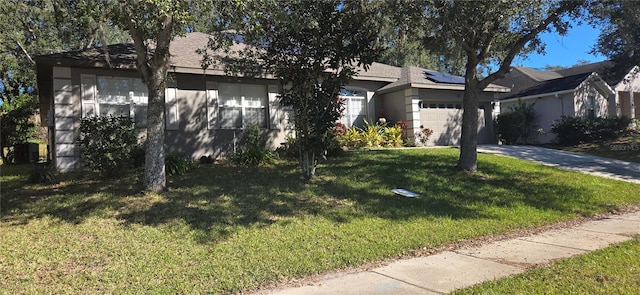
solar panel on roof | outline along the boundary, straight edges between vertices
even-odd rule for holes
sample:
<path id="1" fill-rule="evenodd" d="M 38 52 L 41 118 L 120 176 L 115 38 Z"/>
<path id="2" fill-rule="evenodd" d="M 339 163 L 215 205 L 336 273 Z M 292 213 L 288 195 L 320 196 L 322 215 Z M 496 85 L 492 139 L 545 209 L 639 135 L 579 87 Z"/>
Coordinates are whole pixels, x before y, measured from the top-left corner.
<path id="1" fill-rule="evenodd" d="M 458 84 L 462 84 L 466 83 L 464 77 L 434 71 L 426 70 L 425 73 L 425 78 L 431 81 L 438 83 Z"/>

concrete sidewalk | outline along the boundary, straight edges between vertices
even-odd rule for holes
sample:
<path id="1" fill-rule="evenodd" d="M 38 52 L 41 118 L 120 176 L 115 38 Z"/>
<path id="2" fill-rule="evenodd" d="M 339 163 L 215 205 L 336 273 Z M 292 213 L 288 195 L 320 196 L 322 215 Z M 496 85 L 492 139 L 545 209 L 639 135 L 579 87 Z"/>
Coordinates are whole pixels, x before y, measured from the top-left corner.
<path id="1" fill-rule="evenodd" d="M 396 261 L 385 266 L 366 271 L 326 276 L 307 286 L 276 289 L 264 292 L 260 294 L 443 294 L 488 280 L 500 278 L 523 272 L 533 266 L 551 262 L 555 260 L 582 254 L 628 240 L 640 234 L 640 212 L 613 215 L 606 218 L 587 222 L 570 228 L 553 230 L 534 235 L 490 243 L 477 247 L 444 252 L 429 256 Z"/>
<path id="2" fill-rule="evenodd" d="M 535 162 L 545 165 L 578 172 L 583 173 L 637 183 L 640 183 L 640 163 L 634 163 L 590 155 L 550 149 L 541 147 L 531 146 L 493 145 L 479 145 L 477 152 L 494 154 L 512 157 Z"/>

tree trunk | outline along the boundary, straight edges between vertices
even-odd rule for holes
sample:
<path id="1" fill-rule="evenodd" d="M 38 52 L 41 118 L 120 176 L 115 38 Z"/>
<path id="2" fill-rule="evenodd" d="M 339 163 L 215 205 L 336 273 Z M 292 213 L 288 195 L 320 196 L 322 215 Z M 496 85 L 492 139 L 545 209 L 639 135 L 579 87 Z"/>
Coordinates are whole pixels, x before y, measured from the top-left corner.
<path id="1" fill-rule="evenodd" d="M 467 78 L 463 100 L 463 117 L 461 138 L 460 145 L 460 154 L 458 163 L 456 167 L 464 171 L 475 171 L 477 168 L 477 140 L 478 118 L 478 108 L 479 104 L 478 100 L 479 94 L 482 90 L 477 88 L 479 88 L 477 80 L 474 78 Z"/>
<path id="2" fill-rule="evenodd" d="M 300 162 L 303 175 L 306 179 L 311 179 L 315 176 L 316 166 L 315 151 L 314 153 L 313 149 L 309 150 L 302 149 L 300 152 Z"/>
<path id="3" fill-rule="evenodd" d="M 165 99 L 166 72 L 161 69 L 154 69 L 147 84 L 149 93 L 147 116 L 147 145 L 145 155 L 145 160 L 144 179 L 143 183 L 145 191 L 159 192 L 166 189 L 165 159 L 164 146 L 164 136 L 165 122 L 164 118 L 165 108 L 164 97 Z"/>

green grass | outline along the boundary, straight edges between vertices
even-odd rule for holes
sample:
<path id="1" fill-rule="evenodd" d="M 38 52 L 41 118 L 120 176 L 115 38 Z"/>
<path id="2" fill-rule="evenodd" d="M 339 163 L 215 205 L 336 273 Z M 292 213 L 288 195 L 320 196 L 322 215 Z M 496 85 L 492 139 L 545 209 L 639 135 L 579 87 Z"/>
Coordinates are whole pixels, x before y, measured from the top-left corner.
<path id="1" fill-rule="evenodd" d="M 546 268 L 539 268 L 532 271 L 507 278 L 483 283 L 472 287 L 456 291 L 454 294 L 637 294 L 640 289 L 640 245 L 640 239 L 635 239 L 624 243 L 599 250 L 574 258 L 562 260 Z"/>
<path id="2" fill-rule="evenodd" d="M 138 176 L 132 175 L 116 180 L 97 181 L 95 176 L 79 173 L 62 175 L 62 183 L 52 186 L 26 184 L 29 167 L 1 166 L 0 269 L 0 293 L 226 293 L 247 291 L 262 286 L 319 273 L 402 256 L 418 248 L 430 248 L 485 235 L 495 235 L 523 228 L 536 227 L 633 204 L 640 204 L 640 185 L 568 172 L 509 158 L 479 154 L 479 173 L 470 174 L 454 171 L 458 149 L 408 149 L 349 153 L 320 165 L 317 178 L 309 182 L 303 181 L 294 162 L 268 167 L 248 168 L 219 165 L 204 166 L 185 175 L 170 178 L 170 192 L 140 196 Z M 406 188 L 422 194 L 418 199 L 397 197 L 389 191 L 394 188 Z"/>
<path id="3" fill-rule="evenodd" d="M 588 143 L 565 147 L 563 146 L 548 146 L 551 148 L 574 152 L 584 153 L 602 157 L 616 159 L 624 161 L 640 163 L 640 135 L 635 135 L 625 136 L 618 139 L 606 142 L 596 143 Z"/>

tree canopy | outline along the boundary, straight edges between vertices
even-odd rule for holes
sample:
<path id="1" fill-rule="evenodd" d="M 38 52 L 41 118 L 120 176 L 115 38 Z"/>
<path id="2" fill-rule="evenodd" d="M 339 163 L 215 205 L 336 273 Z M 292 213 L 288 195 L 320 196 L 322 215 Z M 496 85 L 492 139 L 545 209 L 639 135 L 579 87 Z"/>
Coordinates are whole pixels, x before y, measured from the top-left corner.
<path id="1" fill-rule="evenodd" d="M 592 22 L 602 25 L 603 28 L 593 49 L 592 52 L 596 53 L 600 53 L 611 59 L 616 65 L 613 74 L 624 74 L 632 67 L 640 64 L 640 2 L 636 1 L 594 1 L 590 7 L 590 12 L 594 17 Z"/>
<path id="2" fill-rule="evenodd" d="M 36 127 L 32 117 L 37 111 L 38 104 L 36 95 L 35 66 L 34 56 L 58 51 L 93 47 L 105 42 L 121 40 L 120 31 L 115 28 L 111 29 L 107 35 L 99 35 L 98 30 L 102 20 L 98 18 L 99 14 L 82 18 L 73 18 L 71 12 L 82 10 L 87 6 L 70 6 L 67 1 L 44 0 L 38 1 L 6 0 L 0 7 L 0 26 L 2 30 L 0 37 L 0 97 L 2 108 L 0 115 L 2 126 L 0 141 L 0 146 L 5 147 L 27 141 L 33 134 Z M 1 155 L 6 159 L 4 151 Z"/>

